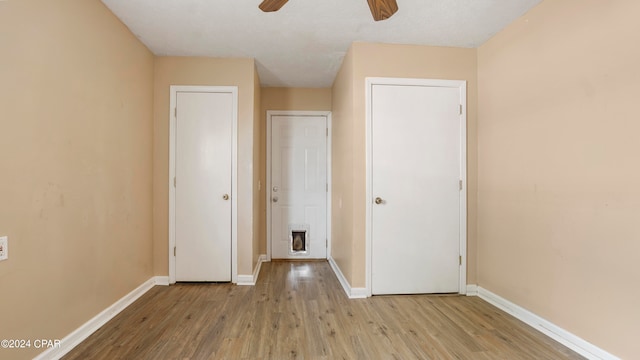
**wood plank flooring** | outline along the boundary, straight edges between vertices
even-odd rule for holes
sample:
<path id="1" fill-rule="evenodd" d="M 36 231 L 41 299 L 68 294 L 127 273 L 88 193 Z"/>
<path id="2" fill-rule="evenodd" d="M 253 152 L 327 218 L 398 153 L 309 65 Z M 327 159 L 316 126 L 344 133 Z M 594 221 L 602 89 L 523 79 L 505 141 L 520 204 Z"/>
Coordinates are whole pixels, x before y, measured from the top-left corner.
<path id="1" fill-rule="evenodd" d="M 356 359 L 581 359 L 579 355 L 548 338 L 525 324 L 476 297 L 454 296 L 387 296 L 356 300 L 348 299 L 327 262 L 273 262 L 263 264 L 258 282 L 255 287 L 226 284 L 183 284 L 155 287 L 70 352 L 64 359 Z"/>

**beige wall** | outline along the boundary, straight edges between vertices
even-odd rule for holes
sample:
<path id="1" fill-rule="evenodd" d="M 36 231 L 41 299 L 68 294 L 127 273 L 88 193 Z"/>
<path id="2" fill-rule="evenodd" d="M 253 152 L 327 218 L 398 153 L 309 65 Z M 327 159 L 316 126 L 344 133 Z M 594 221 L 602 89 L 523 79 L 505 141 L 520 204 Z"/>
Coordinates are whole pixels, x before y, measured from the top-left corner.
<path id="1" fill-rule="evenodd" d="M 254 219 L 254 189 L 258 188 L 254 181 L 254 126 L 256 117 L 254 103 L 260 100 L 255 98 L 259 93 L 255 83 L 256 79 L 254 59 L 234 59 L 183 57 L 157 57 L 155 63 L 154 120 L 153 183 L 154 205 L 153 223 L 154 247 L 153 254 L 155 275 L 168 275 L 168 194 L 169 150 L 169 109 L 170 85 L 238 86 L 238 198 L 238 275 L 252 275 L 256 258 L 254 247 L 255 236 Z"/>
<path id="2" fill-rule="evenodd" d="M 640 315 L 638 308 L 640 271 L 637 265 L 640 248 L 640 168 L 637 163 L 640 152 L 640 125 L 635 105 L 640 97 L 640 47 L 638 42 L 640 1 L 546 0 L 484 45 L 478 50 L 480 107 L 479 146 L 479 285 L 543 317 L 594 344 L 622 358 L 637 358 L 640 348 L 637 338 Z"/>
<path id="3" fill-rule="evenodd" d="M 354 239 L 357 235 L 354 231 L 354 214 L 356 207 L 353 200 L 354 188 L 354 155 L 354 125 L 356 121 L 354 117 L 354 109 L 356 101 L 354 97 L 355 80 L 354 75 L 354 59 L 353 48 L 350 48 L 343 61 L 332 87 L 332 191 L 331 228 L 331 256 L 347 280 L 354 286 L 354 267 L 355 259 L 360 254 L 353 254 Z M 366 270 L 362 268 L 355 271 L 358 272 Z M 364 158 L 357 160 L 365 162 Z"/>
<path id="4" fill-rule="evenodd" d="M 152 277 L 152 121 L 153 55 L 98 1 L 48 1 L 23 0 L 0 2 L 0 109 L 0 235 L 9 235 L 10 259 L 0 263 L 0 339 L 61 339 L 144 282 Z M 30 359 L 42 350 L 33 348 L 22 350 L 0 349 L 1 359 Z"/>
<path id="5" fill-rule="evenodd" d="M 331 89 L 327 88 L 275 88 L 267 87 L 261 89 L 260 120 L 260 181 L 262 185 L 259 196 L 260 216 L 260 225 L 259 254 L 266 254 L 266 194 L 265 190 L 266 176 L 266 110 L 289 110 L 312 111 L 331 111 Z"/>
<path id="6" fill-rule="evenodd" d="M 468 214 L 468 261 L 467 282 L 475 284 L 477 243 L 476 239 L 477 147 L 477 75 L 476 49 L 472 49 L 365 43 L 353 43 L 333 86 L 334 110 L 334 171 L 334 179 L 332 255 L 353 287 L 366 287 L 365 238 L 365 192 L 366 188 L 365 159 L 365 77 L 394 77 L 467 80 L 467 108 Z"/>

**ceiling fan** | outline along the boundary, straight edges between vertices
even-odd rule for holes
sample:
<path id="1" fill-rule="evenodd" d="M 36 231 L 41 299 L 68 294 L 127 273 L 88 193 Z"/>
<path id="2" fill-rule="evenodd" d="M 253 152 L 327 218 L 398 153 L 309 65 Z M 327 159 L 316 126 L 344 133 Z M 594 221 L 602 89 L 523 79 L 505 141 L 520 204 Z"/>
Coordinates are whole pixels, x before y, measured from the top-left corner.
<path id="1" fill-rule="evenodd" d="M 385 20 L 391 17 L 398 10 L 398 6 L 395 0 L 367 0 L 372 14 L 375 21 Z M 265 12 L 272 12 L 277 11 L 289 1 L 287 0 L 264 0 L 259 6 L 260 9 Z"/>

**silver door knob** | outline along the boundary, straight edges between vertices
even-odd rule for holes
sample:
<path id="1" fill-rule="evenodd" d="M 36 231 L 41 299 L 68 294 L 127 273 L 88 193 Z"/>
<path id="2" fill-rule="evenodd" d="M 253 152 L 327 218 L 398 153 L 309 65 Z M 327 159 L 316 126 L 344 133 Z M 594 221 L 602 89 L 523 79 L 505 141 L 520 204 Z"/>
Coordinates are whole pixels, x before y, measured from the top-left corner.
<path id="1" fill-rule="evenodd" d="M 375 201 L 376 204 L 381 204 L 383 203 L 383 199 L 379 197 L 376 197 L 374 201 Z"/>
<path id="2" fill-rule="evenodd" d="M 278 197 L 273 197 L 272 200 L 275 204 L 276 203 L 278 202 Z"/>
<path id="3" fill-rule="evenodd" d="M 230 200 L 228 199 L 230 198 L 228 194 L 224 194 L 222 198 L 226 201 L 226 200 Z"/>

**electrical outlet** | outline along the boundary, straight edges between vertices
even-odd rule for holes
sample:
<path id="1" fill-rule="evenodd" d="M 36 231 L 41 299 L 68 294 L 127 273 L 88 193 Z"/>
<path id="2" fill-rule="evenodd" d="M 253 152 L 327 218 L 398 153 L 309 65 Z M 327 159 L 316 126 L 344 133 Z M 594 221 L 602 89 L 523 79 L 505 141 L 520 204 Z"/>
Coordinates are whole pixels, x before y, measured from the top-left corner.
<path id="1" fill-rule="evenodd" d="M 6 236 L 2 236 L 4 237 L 0 237 L 0 261 L 7 260 L 8 258 L 8 237 Z"/>

